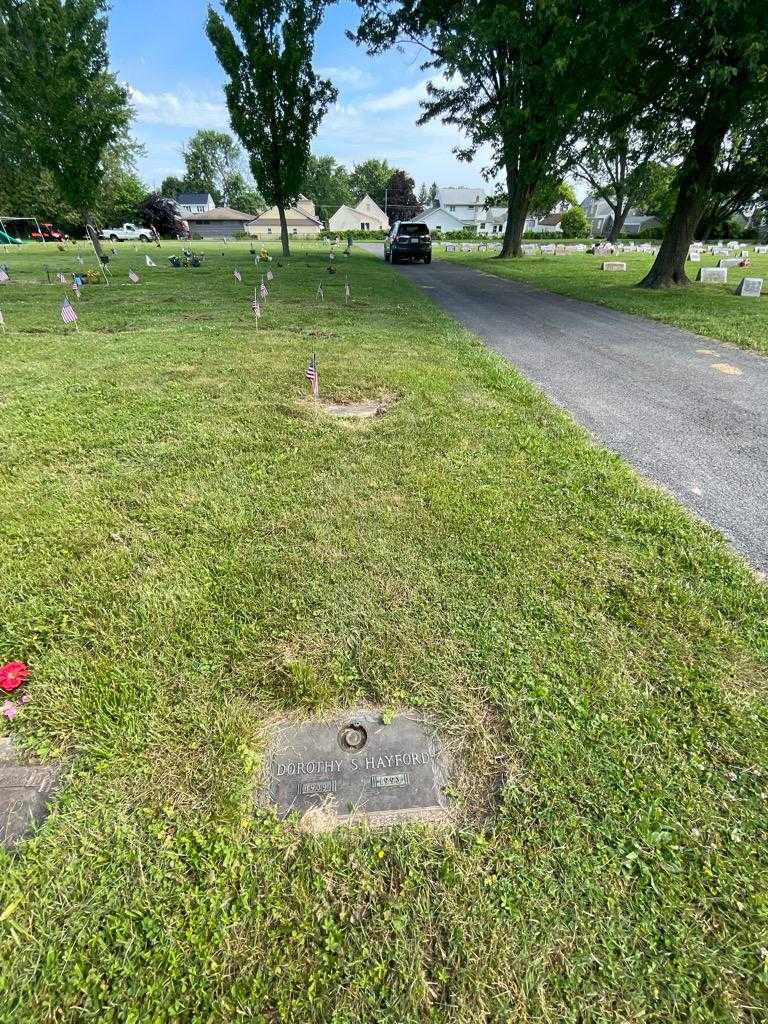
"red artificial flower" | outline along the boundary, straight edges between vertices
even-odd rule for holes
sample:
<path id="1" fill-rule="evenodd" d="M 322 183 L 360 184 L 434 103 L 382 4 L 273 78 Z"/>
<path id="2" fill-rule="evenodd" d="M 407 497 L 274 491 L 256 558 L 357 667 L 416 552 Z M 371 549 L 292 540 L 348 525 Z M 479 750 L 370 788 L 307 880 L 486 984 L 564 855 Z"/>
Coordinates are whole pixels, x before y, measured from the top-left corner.
<path id="1" fill-rule="evenodd" d="M 25 680 L 29 672 L 28 666 L 22 662 L 11 662 L 0 667 L 0 690 L 9 693 L 18 688 Z"/>

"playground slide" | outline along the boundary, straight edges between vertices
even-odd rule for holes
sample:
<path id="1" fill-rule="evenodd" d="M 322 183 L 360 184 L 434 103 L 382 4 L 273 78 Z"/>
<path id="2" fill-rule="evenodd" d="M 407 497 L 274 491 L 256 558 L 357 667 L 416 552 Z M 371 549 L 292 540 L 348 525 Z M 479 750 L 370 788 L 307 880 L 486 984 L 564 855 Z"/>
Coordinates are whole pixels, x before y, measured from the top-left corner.
<path id="1" fill-rule="evenodd" d="M 21 240 L 9 235 L 1 230 L 0 231 L 0 244 L 10 244 L 14 245 L 18 244 L 22 244 Z"/>

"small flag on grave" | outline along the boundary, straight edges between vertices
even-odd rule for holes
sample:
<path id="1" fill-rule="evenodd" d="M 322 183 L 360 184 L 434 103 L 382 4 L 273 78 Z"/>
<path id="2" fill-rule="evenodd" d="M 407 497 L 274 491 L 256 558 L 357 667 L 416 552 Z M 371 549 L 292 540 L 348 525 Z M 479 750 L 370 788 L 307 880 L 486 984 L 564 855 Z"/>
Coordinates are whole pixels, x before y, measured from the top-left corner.
<path id="1" fill-rule="evenodd" d="M 135 284 L 135 283 L 139 283 L 139 276 L 134 270 L 130 269 L 128 273 L 128 277 L 131 282 Z"/>
<path id="2" fill-rule="evenodd" d="M 345 282 L 345 302 L 348 303 L 351 296 L 351 292 L 349 284 L 347 279 Z"/>
<path id="3" fill-rule="evenodd" d="M 80 287 L 80 279 L 76 277 L 71 286 L 78 300 L 81 298 Z"/>
<path id="4" fill-rule="evenodd" d="M 266 274 L 267 280 L 271 282 L 274 278 L 274 275 L 270 268 Z"/>
<path id="5" fill-rule="evenodd" d="M 316 295 L 316 299 L 321 302 L 325 301 L 324 300 L 324 293 L 323 289 L 322 284 L 319 284 Z"/>
<path id="6" fill-rule="evenodd" d="M 68 297 L 65 297 L 60 309 L 61 318 L 64 323 L 70 323 L 74 324 L 77 330 L 77 314 Z"/>
<path id="7" fill-rule="evenodd" d="M 259 292 L 262 300 L 266 300 L 268 296 L 268 290 L 265 285 L 263 277 L 262 278 Z"/>
<path id="8" fill-rule="evenodd" d="M 240 283 L 242 282 L 242 276 L 239 270 L 235 270 L 233 274 L 234 277 L 237 282 Z"/>
<path id="9" fill-rule="evenodd" d="M 76 258 L 77 263 L 81 266 L 85 265 L 84 264 L 84 261 L 82 257 L 83 256 L 78 255 Z"/>
<path id="10" fill-rule="evenodd" d="M 316 356 L 314 352 L 308 364 L 306 372 L 306 377 L 311 385 L 312 393 L 314 398 L 318 398 L 319 394 L 319 380 L 316 362 Z"/>
<path id="11" fill-rule="evenodd" d="M 4 267 L 0 267 L 0 283 L 7 283 L 10 279 L 9 275 Z"/>
<path id="12" fill-rule="evenodd" d="M 156 265 L 155 263 L 148 254 L 145 254 L 145 262 L 147 267 L 155 267 Z"/>
<path id="13" fill-rule="evenodd" d="M 261 315 L 261 307 L 255 290 L 254 293 L 254 297 L 252 301 L 251 306 L 253 313 L 257 321 L 258 326 L 258 321 Z"/>

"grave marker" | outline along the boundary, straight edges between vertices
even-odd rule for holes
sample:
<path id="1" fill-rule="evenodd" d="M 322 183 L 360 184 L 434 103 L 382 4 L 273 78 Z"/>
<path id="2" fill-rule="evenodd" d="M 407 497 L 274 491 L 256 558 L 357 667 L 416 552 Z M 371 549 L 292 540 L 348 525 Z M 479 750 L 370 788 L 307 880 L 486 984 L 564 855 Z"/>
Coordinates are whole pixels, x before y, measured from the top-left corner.
<path id="1" fill-rule="evenodd" d="M 601 270 L 606 271 L 626 271 L 627 267 L 626 262 L 618 261 L 606 261 L 601 264 Z"/>
<path id="2" fill-rule="evenodd" d="M 751 297 L 760 298 L 763 284 L 763 278 L 744 277 L 737 286 L 735 294 L 744 297 Z"/>
<path id="3" fill-rule="evenodd" d="M 727 283 L 727 268 L 709 268 L 701 267 L 698 272 L 696 279 L 699 282 L 707 284 Z"/>
<path id="4" fill-rule="evenodd" d="M 417 713 L 400 713 L 386 726 L 380 713 L 358 710 L 330 721 L 281 722 L 273 729 L 263 777 L 254 794 L 255 802 L 272 806 L 282 818 L 297 811 L 301 816 L 312 812 L 322 830 L 362 820 L 374 825 L 386 825 L 405 820 L 446 820 L 449 808 L 444 791 L 447 781 L 447 767 L 432 726 Z"/>
<path id="5" fill-rule="evenodd" d="M 694 262 L 701 263 L 701 251 L 697 249 L 693 249 L 689 251 L 688 258 L 689 261 Z"/>
<path id="6" fill-rule="evenodd" d="M 718 263 L 718 268 L 728 268 L 738 266 L 740 262 L 740 258 L 728 258 L 724 259 L 720 259 Z"/>
<path id="7" fill-rule="evenodd" d="M 56 786 L 57 772 L 53 767 L 39 765 L 23 765 L 21 756 L 10 739 L 0 737 L 0 848 L 11 849 L 45 819 L 49 802 Z"/>

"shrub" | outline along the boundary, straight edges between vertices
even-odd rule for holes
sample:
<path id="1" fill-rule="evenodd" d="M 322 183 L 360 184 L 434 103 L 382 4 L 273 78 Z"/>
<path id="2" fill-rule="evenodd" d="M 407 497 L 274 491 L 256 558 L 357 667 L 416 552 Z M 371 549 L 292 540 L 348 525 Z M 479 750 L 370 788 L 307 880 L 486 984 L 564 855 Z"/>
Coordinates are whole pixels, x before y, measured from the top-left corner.
<path id="1" fill-rule="evenodd" d="M 583 210 L 578 206 L 573 206 L 563 213 L 560 224 L 563 235 L 575 238 L 585 238 L 590 236 L 591 232 L 589 222 Z"/>

